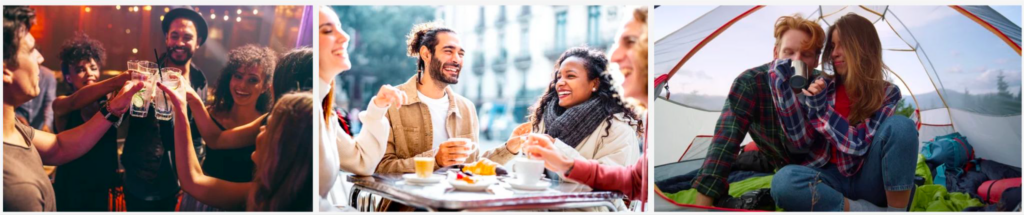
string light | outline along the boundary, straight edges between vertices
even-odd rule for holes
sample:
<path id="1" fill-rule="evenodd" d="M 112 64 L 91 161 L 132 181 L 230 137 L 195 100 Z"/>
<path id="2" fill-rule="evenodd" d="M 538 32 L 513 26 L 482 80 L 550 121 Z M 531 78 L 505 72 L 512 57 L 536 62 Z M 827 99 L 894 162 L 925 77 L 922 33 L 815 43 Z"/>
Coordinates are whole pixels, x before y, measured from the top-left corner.
<path id="1" fill-rule="evenodd" d="M 223 18 L 225 20 L 223 21 L 228 21 L 229 19 L 229 17 L 226 13 Z"/>
<path id="2" fill-rule="evenodd" d="M 134 6 L 133 9 L 134 12 L 138 12 L 139 9 L 138 6 Z"/>
<path id="3" fill-rule="evenodd" d="M 165 7 L 164 10 L 165 13 L 169 12 L 170 8 L 169 10 L 169 7 Z"/>
<path id="4" fill-rule="evenodd" d="M 258 14 L 258 9 L 253 9 L 253 14 L 256 15 Z"/>
<path id="5" fill-rule="evenodd" d="M 216 19 L 216 14 L 211 13 L 211 19 Z"/>
<path id="6" fill-rule="evenodd" d="M 132 51 L 133 54 L 137 54 L 138 53 L 138 49 L 137 48 L 133 48 Z"/>
<path id="7" fill-rule="evenodd" d="M 241 21 L 241 17 L 236 17 L 236 22 L 240 22 Z"/>
<path id="8" fill-rule="evenodd" d="M 163 21 L 164 19 L 164 15 L 161 15 L 160 17 L 160 21 Z"/>
<path id="9" fill-rule="evenodd" d="M 240 14 L 239 15 L 242 13 L 241 9 L 237 9 L 236 14 Z"/>
<path id="10" fill-rule="evenodd" d="M 144 5 L 144 10 L 147 11 L 151 11 L 152 7 L 149 5 L 145 6 Z"/>
<path id="11" fill-rule="evenodd" d="M 91 11 L 91 7 L 86 7 L 84 8 L 85 12 L 90 13 Z"/>
<path id="12" fill-rule="evenodd" d="M 121 6 L 120 5 L 116 5 L 115 8 L 116 10 L 120 10 L 121 8 Z"/>

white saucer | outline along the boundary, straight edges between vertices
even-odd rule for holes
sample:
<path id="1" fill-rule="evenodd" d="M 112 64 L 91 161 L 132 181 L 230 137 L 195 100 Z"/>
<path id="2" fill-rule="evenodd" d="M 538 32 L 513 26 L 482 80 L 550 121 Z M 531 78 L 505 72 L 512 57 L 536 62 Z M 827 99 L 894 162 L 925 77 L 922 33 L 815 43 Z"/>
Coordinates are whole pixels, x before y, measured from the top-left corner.
<path id="1" fill-rule="evenodd" d="M 403 179 L 405 179 L 405 181 L 409 183 L 424 184 L 430 184 L 437 183 L 443 180 L 444 176 L 443 175 L 435 174 L 428 178 L 420 178 L 414 173 L 409 173 L 411 174 L 406 174 L 402 175 Z"/>
<path id="2" fill-rule="evenodd" d="M 448 182 L 457 190 L 473 192 L 480 192 L 485 191 L 489 186 L 494 184 L 498 181 L 493 177 L 477 177 L 478 181 L 474 184 L 468 184 L 466 181 L 458 180 L 456 176 L 448 176 Z"/>
<path id="3" fill-rule="evenodd" d="M 543 191 L 547 189 L 547 188 L 551 186 L 551 182 L 542 180 L 532 184 L 524 184 L 518 179 L 511 179 L 506 182 L 514 189 L 520 190 L 535 191 Z"/>

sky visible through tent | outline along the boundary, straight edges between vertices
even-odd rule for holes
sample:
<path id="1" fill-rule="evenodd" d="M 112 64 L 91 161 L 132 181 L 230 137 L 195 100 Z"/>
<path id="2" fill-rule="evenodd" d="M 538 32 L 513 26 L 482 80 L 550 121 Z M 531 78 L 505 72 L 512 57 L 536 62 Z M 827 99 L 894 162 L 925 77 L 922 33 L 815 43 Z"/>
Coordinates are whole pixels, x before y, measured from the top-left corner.
<path id="1" fill-rule="evenodd" d="M 998 92 L 997 77 L 1002 74 L 1008 92 L 1017 97 L 1021 91 L 1021 57 L 999 38 L 973 21 L 946 6 L 891 6 L 890 10 L 904 23 L 927 53 L 945 88 L 956 93 L 986 94 Z M 719 107 L 733 80 L 741 71 L 771 61 L 774 39 L 771 34 L 775 19 L 783 15 L 791 15 L 798 12 L 805 17 L 812 15 L 818 6 L 770 6 L 753 13 L 735 24 L 709 43 L 689 60 L 669 82 L 670 90 L 674 95 L 686 94 L 713 98 L 708 106 Z M 934 94 L 935 90 L 915 52 L 884 51 L 883 55 L 886 64 L 899 74 L 916 95 Z M 712 10 L 716 6 L 665 6 L 655 10 L 651 32 L 654 38 L 663 38 Z M 883 20 L 875 25 L 885 49 L 910 49 Z M 1021 22 L 1021 6 L 994 6 L 993 8 L 1019 26 Z M 903 37 L 912 40 L 895 20 L 889 20 Z M 700 41 L 700 35 L 684 38 L 678 43 L 696 43 Z M 696 26 L 695 30 L 713 32 L 719 25 Z M 905 95 L 909 92 L 903 84 L 898 84 Z M 657 52 L 666 52 L 659 46 L 655 48 Z M 654 74 L 663 74 L 669 71 L 655 71 Z M 920 104 L 926 107 L 937 104 Z M 679 59 L 671 59 L 673 65 Z M 666 59 L 655 59 L 659 62 Z"/>

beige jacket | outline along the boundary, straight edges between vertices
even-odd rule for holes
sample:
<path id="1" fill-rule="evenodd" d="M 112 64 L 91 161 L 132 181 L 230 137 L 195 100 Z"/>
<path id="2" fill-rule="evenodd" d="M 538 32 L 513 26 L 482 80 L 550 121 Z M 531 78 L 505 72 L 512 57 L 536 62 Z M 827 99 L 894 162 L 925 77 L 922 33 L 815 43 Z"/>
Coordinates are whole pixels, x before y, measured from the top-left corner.
<path id="1" fill-rule="evenodd" d="M 407 104 L 400 108 L 392 107 L 388 110 L 386 117 L 390 122 L 392 131 L 387 141 L 386 153 L 377 168 L 377 173 L 406 173 L 415 172 L 414 157 L 434 157 L 435 151 L 432 147 L 433 133 L 430 113 L 427 105 L 421 102 L 418 93 L 416 80 L 414 76 L 404 84 L 397 86 L 398 89 L 404 91 L 408 97 Z M 479 142 L 479 123 L 474 104 L 466 98 L 454 93 L 449 86 L 445 90 L 448 96 L 449 102 L 448 118 L 446 122 L 448 136 L 452 138 L 467 138 L 474 142 Z M 479 155 L 479 151 L 472 153 L 466 163 L 475 162 Z M 435 165 L 435 169 L 441 167 Z"/>

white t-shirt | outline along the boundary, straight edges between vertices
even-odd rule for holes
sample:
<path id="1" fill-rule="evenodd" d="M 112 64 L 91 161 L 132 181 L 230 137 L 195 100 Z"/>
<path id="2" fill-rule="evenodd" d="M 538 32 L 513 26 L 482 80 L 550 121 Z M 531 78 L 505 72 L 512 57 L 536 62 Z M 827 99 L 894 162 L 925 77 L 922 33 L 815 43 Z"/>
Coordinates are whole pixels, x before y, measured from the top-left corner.
<path id="1" fill-rule="evenodd" d="M 436 149 L 445 141 L 449 139 L 446 126 L 447 116 L 449 106 L 449 102 L 447 94 L 437 100 L 426 96 L 418 91 L 418 95 L 421 101 L 426 104 L 429 110 L 432 122 L 433 138 L 433 143 L 432 148 Z"/>

